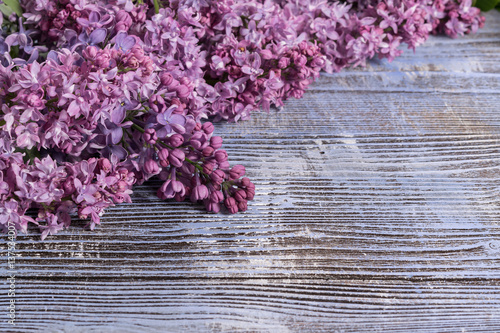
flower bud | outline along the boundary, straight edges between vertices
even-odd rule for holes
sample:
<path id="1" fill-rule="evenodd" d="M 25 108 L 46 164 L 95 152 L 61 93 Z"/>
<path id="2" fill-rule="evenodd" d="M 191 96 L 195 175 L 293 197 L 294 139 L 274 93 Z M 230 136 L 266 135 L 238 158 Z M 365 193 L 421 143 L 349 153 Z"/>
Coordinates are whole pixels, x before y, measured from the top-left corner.
<path id="1" fill-rule="evenodd" d="M 215 170 L 210 176 L 212 182 L 219 185 L 220 184 L 224 181 L 225 177 L 225 175 L 224 171 L 220 170 Z"/>
<path id="2" fill-rule="evenodd" d="M 105 172 L 105 173 L 109 173 L 112 169 L 112 166 L 110 160 L 106 158 L 101 158 L 98 163 L 99 169 Z"/>
<path id="3" fill-rule="evenodd" d="M 175 167 L 181 167 L 184 163 L 185 158 L 185 154 L 182 150 L 178 149 L 173 149 L 175 150 L 171 151 L 168 158 L 170 163 Z"/>
<path id="4" fill-rule="evenodd" d="M 143 134 L 143 138 L 146 143 L 153 145 L 155 144 L 158 138 L 156 132 L 153 128 L 147 128 Z"/>
<path id="5" fill-rule="evenodd" d="M 245 190 L 239 190 L 234 194 L 234 198 L 239 202 L 246 200 L 247 195 L 246 194 Z"/>
<path id="6" fill-rule="evenodd" d="M 110 63 L 110 58 L 109 54 L 105 53 L 101 53 L 96 57 L 96 61 L 95 61 L 98 67 L 102 68 L 106 68 L 109 67 Z"/>
<path id="7" fill-rule="evenodd" d="M 181 77 L 179 80 L 180 84 L 184 85 L 189 86 L 191 82 L 189 78 L 184 76 L 185 77 Z"/>
<path id="8" fill-rule="evenodd" d="M 214 149 L 218 149 L 222 147 L 222 141 L 223 141 L 221 137 L 217 136 L 212 136 L 210 139 L 210 144 Z"/>
<path id="9" fill-rule="evenodd" d="M 140 61 L 143 61 L 145 57 L 145 55 L 144 50 L 140 47 L 135 46 L 131 49 L 131 53 Z"/>
<path id="10" fill-rule="evenodd" d="M 230 197 L 224 201 L 226 207 L 232 215 L 238 212 L 238 207 L 236 202 L 234 198 Z"/>
<path id="11" fill-rule="evenodd" d="M 94 46 L 87 46 L 87 47 L 83 52 L 83 56 L 88 59 L 92 59 L 95 58 L 98 52 L 98 48 Z"/>
<path id="12" fill-rule="evenodd" d="M 163 85 L 167 86 L 167 87 L 171 85 L 174 79 L 172 75 L 171 74 L 167 72 L 163 72 L 160 76 L 160 80 L 162 84 Z"/>
<path id="13" fill-rule="evenodd" d="M 245 173 L 245 167 L 242 165 L 236 165 L 229 171 L 230 180 L 233 180 L 241 178 Z"/>
<path id="14" fill-rule="evenodd" d="M 177 107 L 178 108 L 174 109 L 173 113 L 178 114 L 183 114 L 184 109 L 185 111 L 186 104 L 182 103 L 177 97 L 173 97 L 171 101 L 171 105 L 177 105 Z"/>
<path id="15" fill-rule="evenodd" d="M 216 213 L 220 212 L 220 205 L 221 204 L 210 201 L 207 201 L 205 205 L 207 211 Z"/>
<path id="16" fill-rule="evenodd" d="M 295 65 L 300 66 L 298 67 L 302 67 L 306 65 L 307 63 L 307 58 L 303 55 L 301 55 L 295 59 L 294 60 Z"/>
<path id="17" fill-rule="evenodd" d="M 208 146 L 203 149 L 202 154 L 204 157 L 208 157 L 212 155 L 214 151 L 214 148 L 210 147 L 212 146 Z"/>
<path id="18" fill-rule="evenodd" d="M 115 31 L 119 32 L 120 31 L 128 31 L 128 30 L 130 27 L 126 22 L 122 21 L 118 22 L 117 22 L 115 26 Z"/>
<path id="19" fill-rule="evenodd" d="M 249 200 L 253 200 L 253 199 L 255 195 L 255 189 L 247 188 L 246 190 L 245 188 L 246 195 L 246 199 Z"/>
<path id="20" fill-rule="evenodd" d="M 228 161 L 225 161 L 218 164 L 219 169 L 224 170 L 228 170 L 230 167 L 230 165 Z"/>
<path id="21" fill-rule="evenodd" d="M 247 201 L 245 200 L 243 201 L 238 202 L 237 206 L 239 211 L 242 212 L 246 211 L 248 207 L 247 206 Z"/>
<path id="22" fill-rule="evenodd" d="M 119 10 L 116 14 L 115 18 L 117 22 L 122 22 L 128 25 L 129 26 L 131 26 L 133 22 L 132 23 L 132 19 L 128 13 L 124 10 Z"/>
<path id="23" fill-rule="evenodd" d="M 180 98 L 184 98 L 188 97 L 190 93 L 190 89 L 186 86 L 184 85 L 180 85 L 176 87 L 177 96 Z"/>
<path id="24" fill-rule="evenodd" d="M 227 152 L 224 150 L 217 150 L 214 155 L 217 162 L 220 163 L 227 161 L 228 157 Z"/>
<path id="25" fill-rule="evenodd" d="M 317 57 L 315 58 L 314 58 L 311 64 L 311 67 L 317 67 L 322 68 L 325 64 L 325 59 L 321 57 Z"/>
<path id="26" fill-rule="evenodd" d="M 214 127 L 212 123 L 210 122 L 205 122 L 202 126 L 202 130 L 208 135 L 209 135 L 214 132 Z"/>
<path id="27" fill-rule="evenodd" d="M 273 58 L 274 56 L 271 50 L 265 49 L 264 49 L 259 52 L 262 59 L 268 60 Z"/>
<path id="28" fill-rule="evenodd" d="M 209 162 L 205 162 L 204 164 L 203 162 L 203 172 L 206 174 L 211 174 L 213 172 L 214 164 Z"/>
<path id="29" fill-rule="evenodd" d="M 213 202 L 219 203 L 223 201 L 224 200 L 224 196 L 222 192 L 220 191 L 214 191 L 210 193 L 209 198 L 210 201 Z"/>
<path id="30" fill-rule="evenodd" d="M 168 149 L 164 148 L 163 148 L 158 152 L 158 156 L 160 163 L 160 164 L 162 167 L 166 167 L 169 165 L 168 156 L 169 158 L 169 153 Z"/>
<path id="31" fill-rule="evenodd" d="M 283 57 L 279 60 L 278 64 L 278 68 L 283 69 L 289 66 L 290 62 L 290 59 L 285 57 Z"/>
<path id="32" fill-rule="evenodd" d="M 172 147 L 176 148 L 180 146 L 184 143 L 184 139 L 182 135 L 176 133 L 169 137 L 169 143 Z"/>
<path id="33" fill-rule="evenodd" d="M 149 174 L 155 174 L 159 173 L 159 167 L 156 161 L 149 159 L 144 164 L 144 170 Z"/>
<path id="34" fill-rule="evenodd" d="M 140 61 L 133 55 L 132 55 L 128 57 L 126 63 L 126 67 L 133 69 L 135 69 L 139 68 L 140 64 Z"/>
<path id="35" fill-rule="evenodd" d="M 250 182 L 251 183 L 249 178 L 245 177 L 243 178 L 242 178 L 240 183 L 241 185 L 246 187 L 249 186 Z"/>

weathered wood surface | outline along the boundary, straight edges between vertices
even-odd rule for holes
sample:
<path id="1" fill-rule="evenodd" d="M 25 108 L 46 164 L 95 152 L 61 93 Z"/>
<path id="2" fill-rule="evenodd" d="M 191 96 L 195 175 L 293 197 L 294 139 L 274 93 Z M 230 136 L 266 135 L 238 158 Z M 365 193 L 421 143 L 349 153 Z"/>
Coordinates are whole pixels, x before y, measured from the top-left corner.
<path id="1" fill-rule="evenodd" d="M 13 329 L 2 314 L 0 331 L 13 332 L 321 332 L 477 332 L 500 332 L 500 13 L 487 14 L 487 26 L 476 35 L 454 40 L 435 36 L 413 54 L 410 50 L 392 63 L 374 61 L 365 69 L 350 70 L 334 75 L 324 75 L 301 100 L 290 100 L 280 112 L 256 114 L 249 122 L 217 125 L 234 164 L 243 163 L 257 186 L 257 196 L 245 213 L 232 216 L 207 214 L 199 207 L 184 203 L 163 203 L 155 197 L 155 183 L 138 187 L 134 203 L 111 209 L 96 232 L 83 231 L 76 227 L 41 242 L 36 234 L 17 238 L 17 325 Z M 2 240 L 0 307 L 5 310 L 9 300 L 7 296 L 5 244 Z"/>

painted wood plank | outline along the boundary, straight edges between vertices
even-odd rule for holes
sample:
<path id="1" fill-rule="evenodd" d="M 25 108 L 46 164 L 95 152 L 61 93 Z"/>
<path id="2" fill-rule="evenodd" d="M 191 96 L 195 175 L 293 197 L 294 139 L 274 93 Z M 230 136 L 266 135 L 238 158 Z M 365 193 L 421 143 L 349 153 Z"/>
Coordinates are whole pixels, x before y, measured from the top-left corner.
<path id="1" fill-rule="evenodd" d="M 248 332 L 406 332 L 414 330 L 421 332 L 434 332 L 455 331 L 461 327 L 467 327 L 467 332 L 480 331 L 494 331 L 498 327 L 500 294 L 496 283 L 492 281 L 469 281 L 455 282 L 392 280 L 320 280 L 228 279 L 164 281 L 117 279 L 111 281 L 96 279 L 80 281 L 51 281 L 35 289 L 30 285 L 33 281 L 21 285 L 22 292 L 18 298 L 22 304 L 20 312 L 24 319 L 23 331 L 66 332 L 179 332 L 183 331 Z"/>

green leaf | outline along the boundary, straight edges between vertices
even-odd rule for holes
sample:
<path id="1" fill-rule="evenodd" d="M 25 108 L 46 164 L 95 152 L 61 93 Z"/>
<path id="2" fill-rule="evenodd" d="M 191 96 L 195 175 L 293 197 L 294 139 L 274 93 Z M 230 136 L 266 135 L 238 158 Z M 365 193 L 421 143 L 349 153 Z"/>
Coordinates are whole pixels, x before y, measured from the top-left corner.
<path id="1" fill-rule="evenodd" d="M 9 17 L 13 12 L 10 8 L 3 4 L 0 4 L 0 11 L 6 16 L 4 17 Z"/>
<path id="2" fill-rule="evenodd" d="M 500 0 L 477 0 L 475 4 L 475 6 L 479 8 L 482 11 L 488 11 L 496 7 L 500 2 Z"/>
<path id="3" fill-rule="evenodd" d="M 13 11 L 20 17 L 22 16 L 23 12 L 18 0 L 3 0 L 3 2 L 7 7 Z"/>

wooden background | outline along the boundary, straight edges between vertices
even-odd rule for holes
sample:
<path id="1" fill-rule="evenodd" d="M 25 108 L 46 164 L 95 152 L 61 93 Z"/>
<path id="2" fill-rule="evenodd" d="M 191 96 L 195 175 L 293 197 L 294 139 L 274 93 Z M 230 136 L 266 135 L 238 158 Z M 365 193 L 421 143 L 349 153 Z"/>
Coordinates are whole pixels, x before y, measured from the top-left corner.
<path id="1" fill-rule="evenodd" d="M 217 132 L 223 136 L 233 164 L 244 164 L 257 187 L 257 194 L 248 211 L 238 215 L 206 214 L 201 207 L 187 203 L 164 203 L 155 197 L 156 182 L 136 188 L 135 203 L 110 209 L 96 232 L 83 231 L 78 226 L 40 243 L 38 234 L 17 238 L 17 320 L 14 328 L 7 324 L 7 310 L 2 310 L 0 331 L 11 332 L 377 332 L 500 332 L 500 13 L 487 14 L 487 26 L 476 35 L 454 40 L 435 36 L 414 53 L 409 51 L 392 63 L 373 61 L 368 67 L 322 77 L 301 100 L 289 100 L 282 111 L 256 114 L 251 121 L 217 125 Z M 6 243 L 2 240 L 0 307 L 8 309 Z"/>

